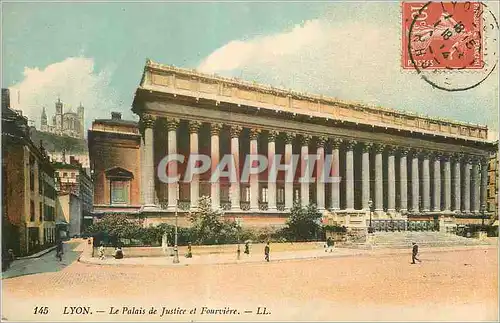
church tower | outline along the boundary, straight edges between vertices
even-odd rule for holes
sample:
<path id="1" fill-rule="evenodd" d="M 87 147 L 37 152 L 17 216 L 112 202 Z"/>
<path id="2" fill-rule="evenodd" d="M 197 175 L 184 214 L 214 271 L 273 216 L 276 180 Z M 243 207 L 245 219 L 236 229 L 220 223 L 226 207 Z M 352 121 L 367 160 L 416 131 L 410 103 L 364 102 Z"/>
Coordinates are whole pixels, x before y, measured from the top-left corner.
<path id="1" fill-rule="evenodd" d="M 78 119 L 80 124 L 79 125 L 79 132 L 78 136 L 81 138 L 84 138 L 84 106 L 83 108 L 81 101 L 80 104 L 77 109 Z"/>
<path id="2" fill-rule="evenodd" d="M 47 122 L 47 117 L 45 109 L 45 107 L 44 106 L 42 111 L 41 118 L 41 131 L 44 132 L 48 131 Z"/>
<path id="3" fill-rule="evenodd" d="M 56 121 L 55 127 L 56 125 L 56 133 L 61 134 L 62 132 L 63 113 L 63 104 L 60 99 L 59 97 L 58 100 L 55 105 L 56 105 L 56 113 L 55 117 Z"/>

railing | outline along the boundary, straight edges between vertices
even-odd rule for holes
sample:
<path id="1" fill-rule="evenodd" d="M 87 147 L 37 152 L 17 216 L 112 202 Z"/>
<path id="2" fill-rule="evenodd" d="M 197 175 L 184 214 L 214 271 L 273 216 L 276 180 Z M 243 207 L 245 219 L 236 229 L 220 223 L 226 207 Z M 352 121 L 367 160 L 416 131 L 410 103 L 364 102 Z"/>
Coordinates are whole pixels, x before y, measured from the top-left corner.
<path id="1" fill-rule="evenodd" d="M 375 232 L 379 231 L 379 232 L 383 231 L 388 232 L 401 231 L 405 231 L 407 227 L 407 221 L 405 220 L 372 220 L 371 222 L 371 226 Z"/>
<path id="2" fill-rule="evenodd" d="M 268 202 L 259 202 L 259 210 L 266 211 L 268 210 Z"/>
<path id="3" fill-rule="evenodd" d="M 189 200 L 184 200 L 186 201 L 179 201 L 178 204 L 178 209 L 181 210 L 186 211 L 190 209 L 191 203 Z"/>
<path id="4" fill-rule="evenodd" d="M 250 210 L 250 202 L 242 201 L 240 203 L 240 207 L 242 211 L 246 211 Z"/>
<path id="5" fill-rule="evenodd" d="M 277 210 L 280 211 L 284 211 L 285 209 L 285 204 L 283 203 L 278 203 L 277 206 Z"/>
<path id="6" fill-rule="evenodd" d="M 221 205 L 220 203 L 221 209 L 222 209 L 226 211 L 231 209 L 231 201 L 221 201 Z"/>

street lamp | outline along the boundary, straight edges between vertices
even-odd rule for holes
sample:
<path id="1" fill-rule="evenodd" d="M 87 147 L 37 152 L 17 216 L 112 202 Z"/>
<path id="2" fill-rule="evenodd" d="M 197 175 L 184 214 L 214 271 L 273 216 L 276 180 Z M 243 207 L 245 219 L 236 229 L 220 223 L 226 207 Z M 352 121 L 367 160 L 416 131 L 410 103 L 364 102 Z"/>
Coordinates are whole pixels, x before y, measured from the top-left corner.
<path id="1" fill-rule="evenodd" d="M 178 244 L 178 214 L 179 194 L 179 185 L 177 181 L 176 186 L 176 196 L 175 215 L 175 229 L 174 248 L 174 254 L 173 263 L 179 263 Z"/>
<path id="2" fill-rule="evenodd" d="M 240 227 L 241 219 L 239 218 L 237 218 L 235 219 L 237 226 L 237 259 L 240 260 L 241 251 L 240 246 Z"/>
<path id="3" fill-rule="evenodd" d="M 369 232 L 371 233 L 373 231 L 372 224 L 373 205 L 373 202 L 371 198 L 370 198 L 368 202 L 368 205 L 370 209 L 369 226 Z"/>

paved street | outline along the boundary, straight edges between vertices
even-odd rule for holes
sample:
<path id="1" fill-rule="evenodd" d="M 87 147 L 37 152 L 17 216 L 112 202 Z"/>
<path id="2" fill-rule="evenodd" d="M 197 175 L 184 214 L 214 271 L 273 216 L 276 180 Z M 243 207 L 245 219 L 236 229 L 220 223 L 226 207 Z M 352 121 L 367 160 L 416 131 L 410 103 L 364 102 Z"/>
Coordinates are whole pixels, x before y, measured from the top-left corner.
<path id="1" fill-rule="evenodd" d="M 3 317 L 12 320 L 157 320 L 223 320 L 227 321 L 286 320 L 490 320 L 498 318 L 497 304 L 498 260 L 497 247 L 478 247 L 465 250 L 436 252 L 422 249 L 421 264 L 411 265 L 409 253 L 385 254 L 379 251 L 364 255 L 275 262 L 253 262 L 237 264 L 201 264 L 194 266 L 103 266 L 74 262 L 67 266 L 58 263 L 53 252 L 36 261 L 43 270 L 38 274 L 3 279 Z M 77 258 L 84 247 L 67 244 L 65 257 Z M 64 314 L 78 311 L 70 306 L 89 306 L 89 314 Z M 48 314 L 33 314 L 36 307 L 48 306 Z M 225 309 L 227 314 L 207 314 L 211 308 Z M 156 314 L 149 314 L 152 305 L 158 310 Z M 163 307 L 171 312 L 162 316 Z M 109 314 L 117 308 L 119 314 Z"/>

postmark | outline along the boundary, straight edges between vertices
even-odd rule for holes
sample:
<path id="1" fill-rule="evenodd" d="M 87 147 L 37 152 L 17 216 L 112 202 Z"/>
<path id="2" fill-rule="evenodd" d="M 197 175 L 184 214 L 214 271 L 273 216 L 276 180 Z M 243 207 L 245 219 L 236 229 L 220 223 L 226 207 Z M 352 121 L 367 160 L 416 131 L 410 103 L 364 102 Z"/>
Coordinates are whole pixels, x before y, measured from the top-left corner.
<path id="1" fill-rule="evenodd" d="M 482 2 L 402 2 L 402 69 L 416 71 L 426 82 L 439 89 L 449 91 L 464 91 L 478 86 L 489 77 L 496 67 L 498 56 L 496 49 L 498 40 L 498 22 L 491 10 Z"/>

